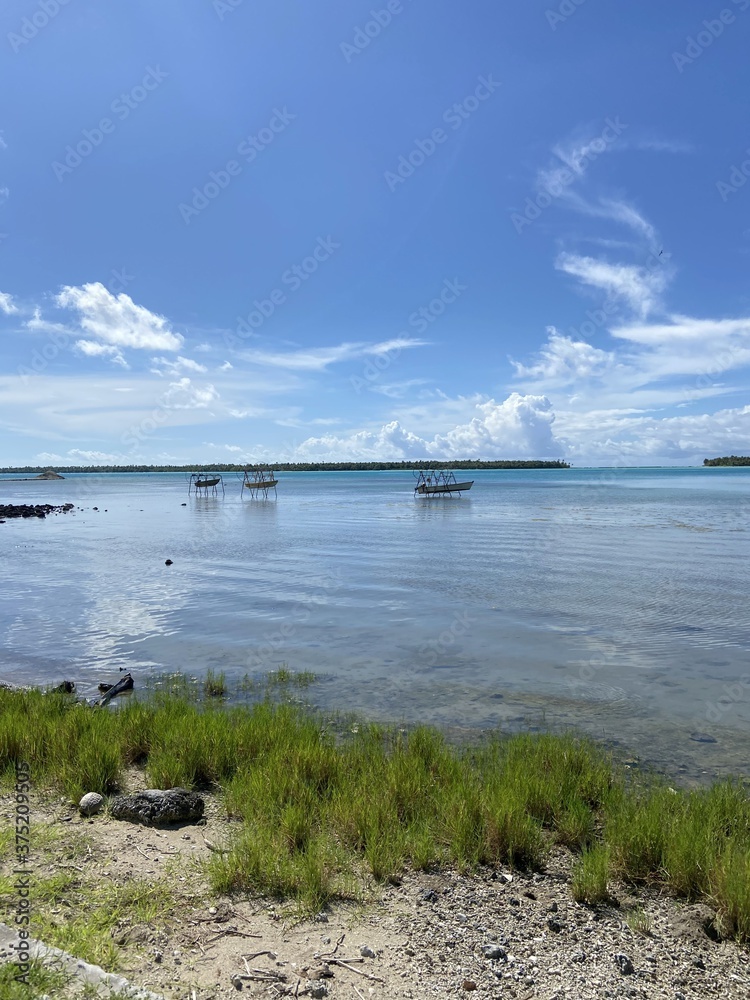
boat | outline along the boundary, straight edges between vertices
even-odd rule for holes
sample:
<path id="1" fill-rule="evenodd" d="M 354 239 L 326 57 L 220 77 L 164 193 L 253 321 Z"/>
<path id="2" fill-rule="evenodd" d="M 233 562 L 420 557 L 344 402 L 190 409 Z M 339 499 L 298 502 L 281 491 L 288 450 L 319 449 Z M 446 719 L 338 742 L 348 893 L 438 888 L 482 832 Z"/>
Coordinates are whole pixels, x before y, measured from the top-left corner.
<path id="1" fill-rule="evenodd" d="M 457 482 L 454 472 L 447 470 L 420 470 L 414 473 L 417 483 L 414 490 L 415 495 L 425 496 L 457 493 L 468 491 L 472 486 L 474 481 Z"/>
<path id="2" fill-rule="evenodd" d="M 197 472 L 190 474 L 188 481 L 188 494 L 193 493 L 197 494 L 210 492 L 213 496 L 218 496 L 219 489 L 224 495 L 224 485 L 222 476 L 215 473 L 205 472 L 201 473 Z"/>
<path id="3" fill-rule="evenodd" d="M 278 481 L 273 470 L 266 468 L 260 468 L 256 469 L 245 469 L 243 475 L 243 496 L 245 488 L 249 489 L 252 498 L 261 492 L 266 499 L 269 490 L 273 490 L 275 495 Z"/>

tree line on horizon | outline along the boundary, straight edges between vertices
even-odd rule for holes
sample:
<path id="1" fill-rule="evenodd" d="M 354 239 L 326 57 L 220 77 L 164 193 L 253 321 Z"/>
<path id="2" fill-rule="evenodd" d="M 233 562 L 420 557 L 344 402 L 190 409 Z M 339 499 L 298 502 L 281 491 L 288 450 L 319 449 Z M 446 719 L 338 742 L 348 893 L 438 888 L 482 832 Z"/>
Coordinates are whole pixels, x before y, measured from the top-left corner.
<path id="1" fill-rule="evenodd" d="M 704 459 L 703 465 L 706 467 L 725 466 L 750 466 L 750 457 L 744 456 L 738 456 L 733 455 L 709 459 Z"/>
<path id="2" fill-rule="evenodd" d="M 486 461 L 482 460 L 450 461 L 433 461 L 421 460 L 408 462 L 317 462 L 234 464 L 229 463 L 190 465 L 140 465 L 56 466 L 56 471 L 72 473 L 163 472 L 239 472 L 269 468 L 281 471 L 398 471 L 440 469 L 570 469 L 569 463 L 561 460 L 508 460 Z M 0 470 L 4 473 L 42 473 L 50 466 L 25 466 L 21 467 L 6 467 Z"/>

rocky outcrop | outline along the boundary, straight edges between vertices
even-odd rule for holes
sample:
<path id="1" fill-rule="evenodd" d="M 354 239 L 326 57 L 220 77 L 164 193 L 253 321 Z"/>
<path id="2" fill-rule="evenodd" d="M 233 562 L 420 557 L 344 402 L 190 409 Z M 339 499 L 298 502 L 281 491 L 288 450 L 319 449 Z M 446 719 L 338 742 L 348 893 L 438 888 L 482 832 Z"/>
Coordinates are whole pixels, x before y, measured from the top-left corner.
<path id="1" fill-rule="evenodd" d="M 45 518 L 48 514 L 55 513 L 66 513 L 74 508 L 74 504 L 67 503 L 62 505 L 56 506 L 48 504 L 39 504 L 35 505 L 23 504 L 19 505 L 7 504 L 0 504 L 0 522 L 13 518 Z"/>
<path id="2" fill-rule="evenodd" d="M 110 814 L 116 819 L 139 823 L 149 826 L 164 825 L 176 823 L 195 822 L 203 817 L 204 809 L 204 801 L 198 794 L 182 788 L 174 788 L 166 790 L 150 789 L 114 798 L 110 803 Z"/>

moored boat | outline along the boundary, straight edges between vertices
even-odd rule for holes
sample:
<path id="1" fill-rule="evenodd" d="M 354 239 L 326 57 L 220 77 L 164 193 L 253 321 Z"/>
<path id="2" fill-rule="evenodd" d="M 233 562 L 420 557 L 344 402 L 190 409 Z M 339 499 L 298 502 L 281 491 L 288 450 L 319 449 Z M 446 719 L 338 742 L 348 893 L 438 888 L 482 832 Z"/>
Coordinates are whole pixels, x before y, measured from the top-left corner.
<path id="1" fill-rule="evenodd" d="M 457 482 L 454 473 L 448 470 L 421 470 L 413 473 L 418 481 L 414 491 L 415 495 L 428 496 L 433 495 L 458 493 L 468 491 L 472 486 L 474 481 Z"/>

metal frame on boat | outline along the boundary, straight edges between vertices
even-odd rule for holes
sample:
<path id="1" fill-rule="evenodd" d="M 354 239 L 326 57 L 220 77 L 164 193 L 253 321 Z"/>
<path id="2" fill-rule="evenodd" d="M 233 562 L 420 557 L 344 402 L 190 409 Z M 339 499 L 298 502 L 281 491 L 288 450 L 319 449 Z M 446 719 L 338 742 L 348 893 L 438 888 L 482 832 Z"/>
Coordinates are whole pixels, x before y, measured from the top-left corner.
<path id="1" fill-rule="evenodd" d="M 224 496 L 225 490 L 222 476 L 216 473 L 199 472 L 190 474 L 188 484 L 188 494 L 194 493 L 197 495 L 207 495 L 218 496 L 219 488 Z"/>
<path id="2" fill-rule="evenodd" d="M 449 495 L 468 491 L 472 486 L 474 481 L 457 482 L 454 473 L 449 470 L 433 470 L 415 470 L 413 474 L 418 482 L 414 489 L 415 496 Z"/>
<path id="3" fill-rule="evenodd" d="M 250 491 L 250 495 L 254 498 L 262 493 L 264 499 L 267 498 L 269 491 L 273 490 L 274 496 L 277 496 L 276 489 L 278 482 L 274 470 L 267 468 L 260 468 L 256 469 L 247 469 L 244 471 L 242 484 L 242 496 L 246 488 Z"/>

